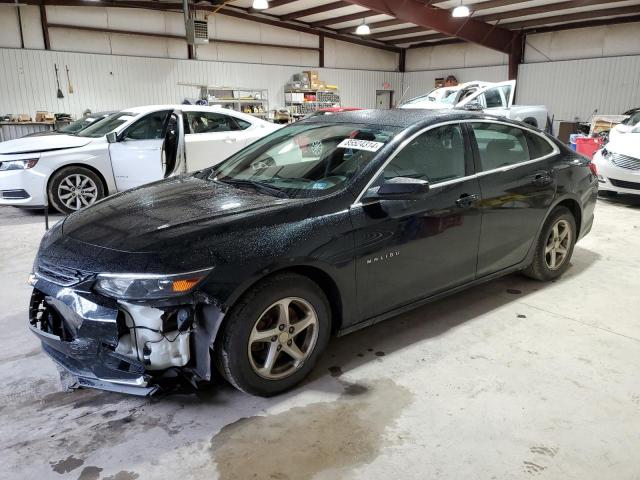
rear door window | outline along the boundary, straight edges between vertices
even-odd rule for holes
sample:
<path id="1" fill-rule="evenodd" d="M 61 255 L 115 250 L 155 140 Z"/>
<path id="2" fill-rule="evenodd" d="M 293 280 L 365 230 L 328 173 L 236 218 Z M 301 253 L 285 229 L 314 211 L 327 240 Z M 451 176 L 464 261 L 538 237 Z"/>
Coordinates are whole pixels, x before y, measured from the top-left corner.
<path id="1" fill-rule="evenodd" d="M 531 159 L 535 159 L 543 157 L 549 155 L 555 151 L 554 147 L 549 142 L 539 135 L 532 132 L 525 131 L 526 136 L 528 144 L 530 156 Z"/>
<path id="2" fill-rule="evenodd" d="M 194 134 L 225 132 L 240 130 L 248 127 L 242 127 L 235 118 L 225 114 L 210 112 L 186 112 L 186 115 L 189 127 L 189 133 Z M 245 123 L 250 127 L 250 123 L 239 120 Z"/>
<path id="3" fill-rule="evenodd" d="M 475 138 L 479 152 L 482 170 L 486 171 L 517 164 L 531 160 L 527 139 L 526 132 L 520 128 L 505 124 L 486 122 L 472 122 L 471 125 Z"/>

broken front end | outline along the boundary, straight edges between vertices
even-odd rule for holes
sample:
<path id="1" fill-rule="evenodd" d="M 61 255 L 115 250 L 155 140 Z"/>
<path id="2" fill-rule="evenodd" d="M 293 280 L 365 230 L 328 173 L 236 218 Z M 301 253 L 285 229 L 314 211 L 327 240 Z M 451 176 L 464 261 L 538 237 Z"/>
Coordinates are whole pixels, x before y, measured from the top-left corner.
<path id="1" fill-rule="evenodd" d="M 88 387 L 140 395 L 152 395 L 162 385 L 185 379 L 195 386 L 201 381 L 211 381 L 211 349 L 223 316 L 221 309 L 205 294 L 197 290 L 197 285 L 209 274 L 208 269 L 172 275 L 147 274 L 137 275 L 97 274 L 60 266 L 38 256 L 29 282 L 33 287 L 29 310 L 30 329 L 41 340 L 44 351 L 61 367 L 61 376 L 71 377 L 70 387 Z"/>

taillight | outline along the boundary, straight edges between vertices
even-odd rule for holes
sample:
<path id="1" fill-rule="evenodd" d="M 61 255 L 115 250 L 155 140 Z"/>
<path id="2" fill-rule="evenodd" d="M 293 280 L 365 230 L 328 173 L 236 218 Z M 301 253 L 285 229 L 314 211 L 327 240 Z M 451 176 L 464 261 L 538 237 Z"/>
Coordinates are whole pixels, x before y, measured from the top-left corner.
<path id="1" fill-rule="evenodd" d="M 597 167 L 594 162 L 589 162 L 589 164 L 588 165 L 590 170 L 593 174 L 593 175 L 597 177 L 598 176 Z"/>

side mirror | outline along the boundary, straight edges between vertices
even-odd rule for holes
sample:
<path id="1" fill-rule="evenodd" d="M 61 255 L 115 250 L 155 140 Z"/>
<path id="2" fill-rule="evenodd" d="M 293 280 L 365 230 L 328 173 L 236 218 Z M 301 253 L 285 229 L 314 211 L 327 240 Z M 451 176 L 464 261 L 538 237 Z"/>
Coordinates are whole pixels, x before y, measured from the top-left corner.
<path id="1" fill-rule="evenodd" d="M 110 133 L 106 134 L 106 139 L 108 143 L 116 143 L 118 140 L 116 132 L 108 132 Z"/>
<path id="2" fill-rule="evenodd" d="M 368 200 L 420 200 L 425 198 L 429 191 L 429 183 L 423 180 L 405 177 L 396 177 L 386 181 L 385 183 L 376 189 L 371 189 L 367 194 L 365 198 Z"/>
<path id="3" fill-rule="evenodd" d="M 465 110 L 472 111 L 482 111 L 483 109 L 482 105 L 480 103 L 476 102 L 470 102 L 463 106 L 464 111 Z"/>

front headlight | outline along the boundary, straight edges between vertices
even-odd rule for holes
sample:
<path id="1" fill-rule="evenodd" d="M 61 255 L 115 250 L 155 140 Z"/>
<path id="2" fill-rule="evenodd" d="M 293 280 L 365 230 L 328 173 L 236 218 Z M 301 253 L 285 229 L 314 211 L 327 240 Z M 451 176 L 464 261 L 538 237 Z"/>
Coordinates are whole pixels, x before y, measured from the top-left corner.
<path id="1" fill-rule="evenodd" d="M 172 275 L 134 274 L 99 274 L 94 285 L 96 291 L 104 295 L 124 300 L 134 300 L 161 299 L 188 294 L 207 276 L 211 269 Z"/>
<path id="2" fill-rule="evenodd" d="M 6 161 L 0 162 L 0 171 L 15 170 L 23 170 L 32 168 L 38 163 L 38 158 L 31 158 L 33 159 L 16 160 Z"/>

